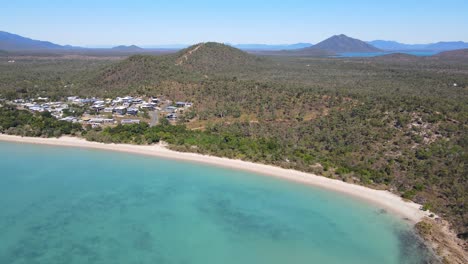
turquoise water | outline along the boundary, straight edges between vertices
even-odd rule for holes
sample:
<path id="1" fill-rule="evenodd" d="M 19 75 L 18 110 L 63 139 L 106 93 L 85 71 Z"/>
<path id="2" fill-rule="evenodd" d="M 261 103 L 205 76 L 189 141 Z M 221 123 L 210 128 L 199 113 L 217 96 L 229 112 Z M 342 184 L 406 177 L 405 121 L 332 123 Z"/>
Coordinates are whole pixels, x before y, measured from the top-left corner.
<path id="1" fill-rule="evenodd" d="M 362 58 L 369 57 L 374 57 L 391 54 L 398 53 L 400 53 L 412 55 L 420 57 L 432 56 L 437 54 L 440 52 L 436 51 L 392 51 L 390 52 L 371 52 L 359 53 L 353 52 L 355 53 L 342 53 L 338 55 L 333 57 L 341 58 L 352 57 L 364 57 Z"/>
<path id="2" fill-rule="evenodd" d="M 0 263 L 48 263 L 127 263 L 131 264 L 158 263 L 392 263 L 426 263 L 429 259 L 427 252 L 405 223 L 380 209 L 340 194 L 268 177 L 222 168 L 142 156 L 93 150 L 7 143 L 0 143 Z"/>

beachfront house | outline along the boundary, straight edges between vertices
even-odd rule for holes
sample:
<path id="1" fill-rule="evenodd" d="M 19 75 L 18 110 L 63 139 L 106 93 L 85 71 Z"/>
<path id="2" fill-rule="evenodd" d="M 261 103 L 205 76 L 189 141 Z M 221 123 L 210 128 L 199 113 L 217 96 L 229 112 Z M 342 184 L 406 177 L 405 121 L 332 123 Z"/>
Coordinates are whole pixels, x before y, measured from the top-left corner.
<path id="1" fill-rule="evenodd" d="M 104 110 L 105 106 L 103 106 L 105 105 L 95 104 L 91 106 L 92 109 L 99 112 L 100 111 Z"/>
<path id="2" fill-rule="evenodd" d="M 121 115 L 125 115 L 125 114 L 127 110 L 128 109 L 124 106 L 117 106 L 119 107 L 115 107 L 114 110 L 115 113 Z"/>
<path id="3" fill-rule="evenodd" d="M 137 115 L 138 113 L 138 108 L 132 107 L 131 107 L 127 109 L 127 114 L 130 115 Z"/>
<path id="4" fill-rule="evenodd" d="M 140 122 L 140 120 L 136 119 L 122 119 L 121 122 L 122 125 L 129 124 L 139 124 Z"/>
<path id="5" fill-rule="evenodd" d="M 142 109 L 144 109 L 152 111 L 155 109 L 156 105 L 155 103 L 144 103 L 139 107 Z"/>
<path id="6" fill-rule="evenodd" d="M 177 107 L 171 106 L 167 106 L 164 111 L 168 113 L 173 113 L 177 112 Z"/>
<path id="7" fill-rule="evenodd" d="M 116 99 L 112 100 L 112 105 L 114 105 L 122 103 L 122 98 L 118 97 Z"/>
<path id="8" fill-rule="evenodd" d="M 77 118 L 72 116 L 69 116 L 64 118 L 58 119 L 61 121 L 71 122 L 74 123 L 78 122 L 78 119 Z"/>
<path id="9" fill-rule="evenodd" d="M 176 120 L 177 118 L 177 114 L 173 113 L 171 113 L 167 115 L 166 114 L 166 118 L 170 120 Z"/>
<path id="10" fill-rule="evenodd" d="M 192 105 L 192 103 L 188 102 L 176 102 L 176 106 L 179 108 L 184 108 L 193 106 Z"/>
<path id="11" fill-rule="evenodd" d="M 67 97 L 67 99 L 68 102 L 73 102 L 78 99 L 79 99 L 78 96 L 71 96 Z"/>
<path id="12" fill-rule="evenodd" d="M 103 109 L 103 112 L 106 113 L 113 113 L 114 111 L 114 107 L 107 107 Z"/>
<path id="13" fill-rule="evenodd" d="M 133 101 L 133 97 L 129 96 L 128 96 L 121 98 L 122 102 L 123 103 L 127 103 L 131 104 Z"/>
<path id="14" fill-rule="evenodd" d="M 140 98 L 134 98 L 132 101 L 132 103 L 137 104 L 139 104 L 143 102 L 144 101 Z"/>
<path id="15" fill-rule="evenodd" d="M 92 123 L 100 123 L 98 124 L 107 123 L 114 123 L 114 119 L 104 118 L 92 118 L 87 122 Z"/>

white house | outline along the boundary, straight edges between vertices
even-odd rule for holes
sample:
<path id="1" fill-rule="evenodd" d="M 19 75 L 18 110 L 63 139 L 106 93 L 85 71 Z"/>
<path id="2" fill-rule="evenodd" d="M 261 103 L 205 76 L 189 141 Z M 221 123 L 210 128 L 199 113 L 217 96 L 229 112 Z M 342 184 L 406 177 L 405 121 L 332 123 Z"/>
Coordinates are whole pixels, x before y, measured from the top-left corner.
<path id="1" fill-rule="evenodd" d="M 122 125 L 129 124 L 139 124 L 140 122 L 140 120 L 136 119 L 122 119 L 121 122 Z"/>

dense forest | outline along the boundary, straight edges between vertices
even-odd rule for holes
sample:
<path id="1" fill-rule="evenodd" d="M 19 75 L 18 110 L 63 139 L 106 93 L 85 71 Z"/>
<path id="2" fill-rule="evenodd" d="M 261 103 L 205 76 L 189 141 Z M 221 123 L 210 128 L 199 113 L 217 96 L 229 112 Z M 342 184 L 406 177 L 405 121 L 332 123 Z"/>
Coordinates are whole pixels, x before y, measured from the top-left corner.
<path id="1" fill-rule="evenodd" d="M 142 124 L 99 129 L 86 129 L 81 135 L 93 141 L 147 144 L 164 141 L 177 150 L 203 153 L 266 163 L 315 173 L 330 177 L 392 191 L 407 199 L 414 200 L 448 219 L 460 234 L 468 232 L 468 176 L 466 162 L 468 158 L 468 60 L 393 56 L 381 58 L 256 57 L 220 44 L 208 43 L 193 46 L 174 54 L 159 56 L 136 55 L 116 62 L 112 59 L 87 60 L 76 58 L 29 60 L 19 61 L 13 66 L 0 62 L 0 97 L 11 98 L 44 95 L 58 98 L 69 95 L 98 96 L 164 96 L 168 98 L 194 102 L 190 117 L 180 119 L 178 126 L 165 123 L 152 127 Z M 54 136 L 60 133 L 49 133 L 35 123 L 47 117 L 31 114 L 14 124 L 6 117 L 15 111 L 2 109 L 0 125 L 3 132 L 18 134 L 13 128 L 31 128 L 27 135 Z M 65 134 L 80 132 L 78 128 L 71 130 L 60 130 L 58 124 L 48 124 Z"/>

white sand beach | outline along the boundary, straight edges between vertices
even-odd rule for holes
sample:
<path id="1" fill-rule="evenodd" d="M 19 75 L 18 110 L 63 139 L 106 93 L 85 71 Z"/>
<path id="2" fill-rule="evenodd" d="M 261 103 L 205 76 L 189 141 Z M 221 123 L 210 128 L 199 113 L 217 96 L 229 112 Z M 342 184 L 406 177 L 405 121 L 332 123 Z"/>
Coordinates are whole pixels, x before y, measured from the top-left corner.
<path id="1" fill-rule="evenodd" d="M 263 175 L 276 177 L 322 188 L 346 194 L 366 201 L 374 204 L 409 221 L 412 224 L 417 223 L 431 212 L 420 210 L 421 205 L 417 204 L 413 202 L 405 201 L 400 197 L 388 191 L 377 190 L 316 175 L 274 166 L 231 159 L 192 153 L 177 152 L 160 145 L 142 146 L 138 145 L 118 144 L 107 144 L 95 142 L 90 142 L 80 138 L 72 137 L 50 138 L 43 138 L 25 137 L 6 135 L 0 134 L 0 141 L 6 141 L 20 143 L 38 144 L 73 147 L 88 148 L 115 151 L 145 155 L 202 163 L 247 171 Z"/>

